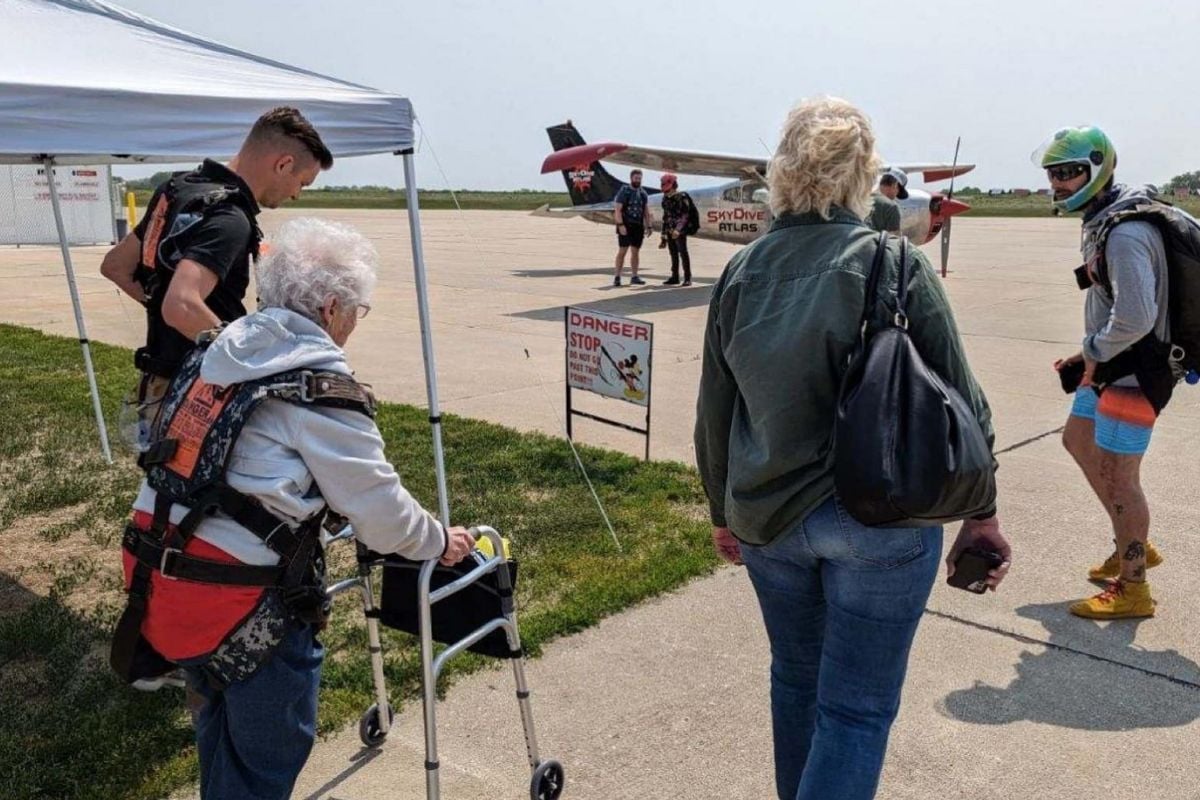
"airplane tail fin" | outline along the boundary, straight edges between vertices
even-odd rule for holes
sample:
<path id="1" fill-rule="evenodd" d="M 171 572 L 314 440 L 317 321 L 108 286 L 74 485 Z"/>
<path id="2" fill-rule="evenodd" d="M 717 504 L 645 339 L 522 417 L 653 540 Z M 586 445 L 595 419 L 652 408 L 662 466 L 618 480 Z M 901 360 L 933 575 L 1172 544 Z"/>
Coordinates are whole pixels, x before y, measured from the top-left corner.
<path id="1" fill-rule="evenodd" d="M 587 164 L 580 164 L 561 171 L 574 205 L 584 205 L 609 202 L 613 200 L 619 189 L 626 184 L 608 173 L 597 160 Z M 546 130 L 553 148 L 555 152 L 587 143 L 569 120 L 565 123 L 549 127 Z"/>

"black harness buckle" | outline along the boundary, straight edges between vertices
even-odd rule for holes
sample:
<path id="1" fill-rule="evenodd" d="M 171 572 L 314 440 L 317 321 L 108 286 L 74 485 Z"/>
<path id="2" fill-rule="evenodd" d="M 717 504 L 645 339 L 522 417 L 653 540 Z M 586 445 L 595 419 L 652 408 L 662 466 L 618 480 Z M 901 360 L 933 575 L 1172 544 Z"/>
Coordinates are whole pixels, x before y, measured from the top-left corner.
<path id="1" fill-rule="evenodd" d="M 172 561 L 173 557 L 182 555 L 182 550 L 176 548 L 166 547 L 162 549 L 162 554 L 159 565 L 159 571 L 163 578 L 171 580 L 178 580 L 178 578 L 171 574 Z"/>
<path id="2" fill-rule="evenodd" d="M 310 404 L 316 399 L 317 389 L 317 381 L 316 376 L 311 370 L 302 370 L 299 375 L 299 398 L 302 403 Z"/>
<path id="3" fill-rule="evenodd" d="M 178 439 L 164 438 L 153 442 L 140 456 L 140 464 L 143 468 L 166 463 L 174 456 L 178 446 Z"/>

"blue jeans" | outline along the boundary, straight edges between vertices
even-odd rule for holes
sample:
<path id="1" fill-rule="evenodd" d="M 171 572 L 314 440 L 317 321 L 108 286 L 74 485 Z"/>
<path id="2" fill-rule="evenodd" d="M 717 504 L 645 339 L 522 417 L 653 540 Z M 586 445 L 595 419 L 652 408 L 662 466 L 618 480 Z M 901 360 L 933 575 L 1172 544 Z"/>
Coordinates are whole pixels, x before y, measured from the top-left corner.
<path id="1" fill-rule="evenodd" d="M 869 800 L 875 796 L 891 726 L 897 713 L 910 647 L 938 570 L 942 537 L 941 526 L 921 529 L 883 529 L 866 527 L 854 520 L 835 498 L 831 498 L 795 527 L 764 547 L 742 545 L 742 554 L 761 607 L 772 653 L 771 696 L 777 793 L 782 800 Z"/>
<path id="2" fill-rule="evenodd" d="M 295 623 L 270 658 L 250 678 L 233 684 L 219 692 L 206 685 L 200 671 L 186 668 L 189 686 L 204 698 L 204 704 L 193 713 L 200 765 L 200 787 L 203 800 L 284 800 L 290 796 L 296 780 L 311 751 L 316 732 L 317 694 L 324 649 L 316 640 L 311 625 Z"/>

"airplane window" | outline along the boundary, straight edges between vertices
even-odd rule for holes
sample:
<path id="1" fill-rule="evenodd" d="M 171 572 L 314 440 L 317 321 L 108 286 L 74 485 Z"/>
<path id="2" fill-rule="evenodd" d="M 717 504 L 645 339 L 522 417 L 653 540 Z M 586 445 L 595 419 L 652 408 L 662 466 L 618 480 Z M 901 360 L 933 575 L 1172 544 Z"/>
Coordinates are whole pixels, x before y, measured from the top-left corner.
<path id="1" fill-rule="evenodd" d="M 742 202 L 741 196 L 742 194 L 740 186 L 735 185 L 725 190 L 722 194 L 723 199 L 730 202 Z"/>
<path id="2" fill-rule="evenodd" d="M 751 193 L 750 201 L 756 203 L 769 204 L 769 190 L 766 188 L 760 187 L 754 189 Z"/>

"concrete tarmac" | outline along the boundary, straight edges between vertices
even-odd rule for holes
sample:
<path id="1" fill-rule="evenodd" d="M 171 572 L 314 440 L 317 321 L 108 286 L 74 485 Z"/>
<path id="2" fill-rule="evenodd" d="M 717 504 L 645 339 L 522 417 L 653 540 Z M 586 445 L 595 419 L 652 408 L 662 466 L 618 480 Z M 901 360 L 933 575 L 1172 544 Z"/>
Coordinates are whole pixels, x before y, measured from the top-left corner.
<path id="1" fill-rule="evenodd" d="M 1015 548 L 1013 571 L 1000 592 L 980 598 L 937 584 L 915 643 L 902 707 L 892 735 L 879 798 L 1038 798 L 1072 800 L 1105 795 L 1155 800 L 1200 799 L 1200 650 L 1193 621 L 1200 610 L 1192 578 L 1199 569 L 1196 448 L 1200 441 L 1200 392 L 1183 385 L 1158 424 L 1142 473 L 1152 512 L 1152 534 L 1167 562 L 1149 574 L 1159 610 L 1155 619 L 1101 624 L 1070 617 L 1066 603 L 1093 592 L 1084 570 L 1110 551 L 1107 519 L 1057 438 L 1068 407 L 1050 363 L 1078 350 L 1083 302 L 1070 273 L 1078 261 L 1078 221 L 1050 219 L 965 219 L 955 222 L 949 292 L 973 368 L 991 401 L 996 421 L 1002 520 Z M 730 567 L 549 646 L 528 668 L 542 752 L 566 764 L 569 797 L 609 800 L 652 796 L 718 800 L 772 797 L 767 645 L 752 592 L 743 570 Z M 556 435 L 563 429 L 563 305 L 578 304 L 655 323 L 652 457 L 689 462 L 701 334 L 711 285 L 735 247 L 693 242 L 695 287 L 664 289 L 666 254 L 644 250 L 646 287 L 611 287 L 612 231 L 583 221 L 546 220 L 509 212 L 423 213 L 442 402 L 447 411 Z M 444 798 L 519 798 L 528 796 L 528 776 L 510 673 L 503 666 L 461 680 L 438 707 Z M 401 212 L 318 212 L 360 227 L 377 243 L 384 261 L 373 309 L 350 344 L 351 362 L 385 399 L 422 404 L 425 398 L 406 220 Z M 424 779 L 420 703 L 404 706 L 384 748 L 365 752 L 352 729 L 318 745 L 294 795 L 305 799 L 422 797 Z M 0 283 L 8 299 L 0 319 L 73 336 L 74 324 L 56 249 L 0 249 Z M 141 336 L 140 308 L 119 298 L 97 272 L 101 247 L 74 250 L 91 338 L 136 346 Z M 581 420 L 576 439 L 639 454 L 643 444 L 632 434 Z M 638 424 L 637 407 L 586 397 L 579 405 Z M 267 234 L 297 211 L 266 214 Z"/>

